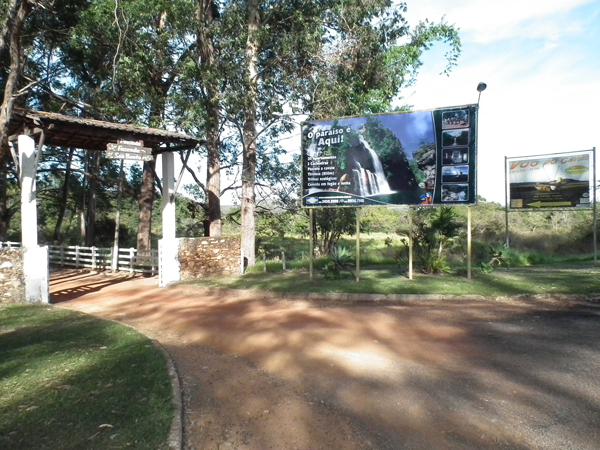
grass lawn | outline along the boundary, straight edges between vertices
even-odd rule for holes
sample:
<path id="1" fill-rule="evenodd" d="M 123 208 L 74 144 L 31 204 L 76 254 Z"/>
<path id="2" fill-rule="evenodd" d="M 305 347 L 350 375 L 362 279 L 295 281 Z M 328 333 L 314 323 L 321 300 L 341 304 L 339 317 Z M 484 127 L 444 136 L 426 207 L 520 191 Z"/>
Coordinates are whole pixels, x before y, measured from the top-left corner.
<path id="1" fill-rule="evenodd" d="M 353 274 L 347 273 L 342 279 L 328 280 L 315 268 L 314 281 L 310 281 L 308 272 L 304 270 L 275 271 L 274 267 L 270 264 L 268 273 L 263 273 L 254 266 L 251 273 L 239 276 L 202 278 L 188 283 L 202 286 L 266 291 L 275 292 L 310 293 L 358 293 L 381 294 L 427 294 L 505 296 L 520 294 L 581 294 L 600 293 L 600 267 L 595 267 L 591 261 L 512 268 L 510 270 L 499 268 L 490 273 L 482 273 L 473 269 L 473 277 L 470 281 L 464 274 L 427 275 L 414 272 L 412 281 L 395 266 L 380 266 L 361 269 L 359 283 Z"/>
<path id="2" fill-rule="evenodd" d="M 141 449 L 156 450 L 168 448 L 166 443 L 173 417 L 172 390 L 163 356 L 146 337 L 128 327 L 48 305 L 19 305 L 0 305 L 0 450 Z"/>

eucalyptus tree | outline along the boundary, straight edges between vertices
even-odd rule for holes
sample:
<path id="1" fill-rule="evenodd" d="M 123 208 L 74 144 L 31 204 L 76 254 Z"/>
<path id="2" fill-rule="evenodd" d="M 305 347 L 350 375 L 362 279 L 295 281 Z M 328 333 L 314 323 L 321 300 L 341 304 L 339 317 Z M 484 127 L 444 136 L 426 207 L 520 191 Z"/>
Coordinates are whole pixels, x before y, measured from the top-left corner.
<path id="1" fill-rule="evenodd" d="M 0 214 L 1 220 L 0 237 L 5 236 L 15 209 L 10 203 L 8 192 L 15 188 L 17 175 L 8 151 L 8 123 L 12 115 L 14 106 L 48 105 L 49 100 L 59 98 L 48 94 L 53 92 L 50 87 L 60 72 L 62 66 L 55 53 L 60 43 L 68 37 L 67 30 L 77 22 L 81 10 L 87 7 L 88 1 L 68 0 L 6 0 L 0 2 L 0 13 L 3 19 L 0 37 L 0 91 L 3 101 L 0 111 Z M 60 103 L 65 103 L 63 98 Z"/>
<path id="2" fill-rule="evenodd" d="M 254 262 L 257 156 L 261 151 L 257 141 L 261 134 L 274 136 L 290 129 L 289 113 L 303 113 L 314 119 L 336 116 L 389 111 L 403 88 L 413 81 L 421 64 L 420 56 L 434 41 L 443 40 L 450 44 L 447 71 L 455 64 L 460 50 L 460 42 L 456 29 L 442 21 L 438 23 L 421 22 L 411 29 L 404 18 L 406 4 L 394 5 L 390 0 L 321 0 L 310 2 L 295 0 L 248 0 L 227 2 L 222 18 L 244 32 L 235 38 L 237 51 L 232 52 L 243 67 L 229 86 L 232 91 L 226 107 L 227 118 L 241 130 L 243 150 L 242 190 L 242 246 L 250 264 Z"/>
<path id="3" fill-rule="evenodd" d="M 173 117 L 182 129 L 204 139 L 204 147 L 201 151 L 206 160 L 206 183 L 202 182 L 183 158 L 188 169 L 193 175 L 202 198 L 202 203 L 208 223 L 206 233 L 212 236 L 220 236 L 222 232 L 220 201 L 221 193 L 221 174 L 222 164 L 227 164 L 229 152 L 223 142 L 223 123 L 221 116 L 222 86 L 227 83 L 231 73 L 235 68 L 228 64 L 231 60 L 226 57 L 226 46 L 220 19 L 220 3 L 212 0 L 194 0 L 195 8 L 195 23 L 190 32 L 190 38 L 194 39 L 193 56 L 187 60 L 172 93 L 172 111 Z"/>
<path id="4" fill-rule="evenodd" d="M 110 120 L 127 121 L 154 127 L 167 128 L 176 126 L 169 116 L 169 102 L 171 91 L 188 59 L 192 57 L 196 42 L 190 36 L 194 23 L 194 4 L 190 1 L 150 0 L 123 0 L 116 2 L 95 0 L 83 14 L 77 26 L 72 29 L 70 42 L 62 48 L 64 64 L 69 70 L 70 81 L 65 90 L 69 97 L 78 99 L 93 107 L 96 113 Z M 148 250 L 151 245 L 151 233 L 152 211 L 155 195 L 155 161 L 144 163 L 143 180 L 139 197 L 138 250 Z"/>

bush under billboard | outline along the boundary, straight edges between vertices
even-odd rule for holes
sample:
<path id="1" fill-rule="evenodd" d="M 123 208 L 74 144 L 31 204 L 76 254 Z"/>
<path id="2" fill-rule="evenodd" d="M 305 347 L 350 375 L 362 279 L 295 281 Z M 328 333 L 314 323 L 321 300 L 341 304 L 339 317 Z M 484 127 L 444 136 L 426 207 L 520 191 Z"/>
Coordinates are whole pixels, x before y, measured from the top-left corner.
<path id="1" fill-rule="evenodd" d="M 509 200 L 508 204 L 510 209 L 543 208 L 591 208 L 590 194 L 593 178 L 593 150 L 586 151 L 516 158 L 507 158 L 508 190 Z"/>
<path id="2" fill-rule="evenodd" d="M 374 205 L 466 205 L 476 203 L 476 173 L 477 105 L 462 106 L 423 111 L 414 111 L 306 122 L 302 125 L 302 207 L 338 207 Z"/>

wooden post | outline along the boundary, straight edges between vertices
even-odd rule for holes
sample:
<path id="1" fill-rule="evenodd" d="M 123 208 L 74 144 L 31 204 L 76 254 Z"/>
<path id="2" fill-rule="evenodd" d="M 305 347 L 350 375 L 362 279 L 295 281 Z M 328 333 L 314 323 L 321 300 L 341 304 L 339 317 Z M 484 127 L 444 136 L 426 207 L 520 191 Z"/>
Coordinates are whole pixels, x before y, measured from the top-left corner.
<path id="1" fill-rule="evenodd" d="M 413 280 L 413 215 L 414 209 L 411 207 L 409 207 L 409 267 L 408 274 L 409 280 Z"/>
<path id="2" fill-rule="evenodd" d="M 597 148 L 593 147 L 593 184 L 592 182 L 593 188 L 593 239 L 594 265 L 595 267 L 597 264 L 597 207 L 596 202 L 597 204 L 596 185 L 596 149 Z"/>
<path id="3" fill-rule="evenodd" d="M 130 253 L 129 258 L 129 269 L 130 273 L 133 273 L 134 271 L 134 266 L 133 268 L 134 261 L 135 249 L 131 247 L 130 246 L 129 253 Z"/>
<path id="4" fill-rule="evenodd" d="M 468 205 L 467 209 L 468 213 L 468 219 L 467 242 L 467 260 L 468 258 L 467 265 L 468 265 L 467 270 L 468 279 L 470 280 L 472 277 L 472 239 L 471 235 L 472 223 L 472 207 Z"/>
<path id="5" fill-rule="evenodd" d="M 360 282 L 360 221 L 361 209 L 357 207 L 356 212 L 356 272 L 355 274 L 356 278 L 356 282 Z"/>
<path id="6" fill-rule="evenodd" d="M 314 267 L 314 244 L 313 235 L 314 219 L 313 211 L 312 207 L 309 211 L 309 278 L 311 282 L 314 280 L 314 275 L 313 271 Z"/>

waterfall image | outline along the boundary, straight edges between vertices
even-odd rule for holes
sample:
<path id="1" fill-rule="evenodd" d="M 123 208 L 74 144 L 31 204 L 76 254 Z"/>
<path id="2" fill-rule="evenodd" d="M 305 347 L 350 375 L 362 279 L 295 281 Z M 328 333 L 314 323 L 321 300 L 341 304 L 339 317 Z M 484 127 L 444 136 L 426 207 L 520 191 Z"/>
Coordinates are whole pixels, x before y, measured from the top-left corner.
<path id="1" fill-rule="evenodd" d="M 360 195 L 365 195 L 388 194 L 392 192 L 385 174 L 379 157 L 369 144 L 365 140 L 362 135 L 359 135 L 359 140 L 366 150 L 368 151 L 373 163 L 373 171 L 365 170 L 364 175 L 368 182 L 369 192 L 361 192 Z"/>
<path id="2" fill-rule="evenodd" d="M 392 193 L 381 162 L 377 154 L 360 133 L 351 139 L 351 144 L 346 154 L 346 170 L 351 174 L 352 184 L 352 193 L 364 197 Z"/>

